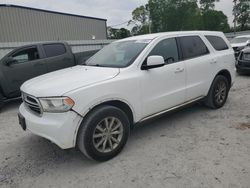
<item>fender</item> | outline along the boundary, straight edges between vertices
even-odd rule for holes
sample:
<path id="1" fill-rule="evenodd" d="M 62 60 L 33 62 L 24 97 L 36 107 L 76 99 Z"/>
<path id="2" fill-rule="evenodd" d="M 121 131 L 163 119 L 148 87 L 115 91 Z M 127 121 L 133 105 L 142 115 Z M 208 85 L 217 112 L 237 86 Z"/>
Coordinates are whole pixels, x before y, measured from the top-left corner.
<path id="1" fill-rule="evenodd" d="M 207 92 L 207 96 L 215 79 L 218 75 L 221 75 L 226 77 L 229 83 L 230 87 L 232 86 L 232 76 L 229 70 L 225 69 L 223 69 L 219 71 L 214 77 L 211 83 L 210 82 L 210 86 Z"/>
<path id="2" fill-rule="evenodd" d="M 135 123 L 136 118 L 136 114 L 134 109 L 131 104 L 127 101 L 123 99 L 119 98 L 107 98 L 103 100 L 101 100 L 98 102 L 90 105 L 85 112 L 80 114 L 77 112 L 75 112 L 83 118 L 79 121 L 74 133 L 74 138 L 73 143 L 74 147 L 76 144 L 78 131 L 80 127 L 82 122 L 88 113 L 92 111 L 95 108 L 100 105 L 110 102 L 115 101 L 119 101 L 126 104 L 127 106 L 128 104 L 128 106 L 132 112 L 133 118 Z"/>

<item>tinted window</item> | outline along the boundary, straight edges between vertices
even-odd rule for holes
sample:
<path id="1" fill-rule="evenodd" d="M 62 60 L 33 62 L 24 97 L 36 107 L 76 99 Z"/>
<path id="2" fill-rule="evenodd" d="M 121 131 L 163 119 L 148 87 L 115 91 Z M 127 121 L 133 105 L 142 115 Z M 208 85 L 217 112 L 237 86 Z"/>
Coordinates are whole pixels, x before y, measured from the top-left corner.
<path id="1" fill-rule="evenodd" d="M 166 63 L 170 63 L 177 62 L 179 59 L 178 50 L 176 40 L 175 38 L 170 38 L 172 39 L 167 39 L 163 40 L 157 44 L 154 48 L 150 53 L 149 56 L 156 55 L 162 56 L 164 59 Z"/>
<path id="2" fill-rule="evenodd" d="M 216 36 L 206 36 L 206 37 L 211 44 L 216 50 L 220 51 L 228 49 L 228 47 L 224 40 L 220 37 Z"/>
<path id="3" fill-rule="evenodd" d="M 34 48 L 30 48 L 19 51 L 11 55 L 11 56 L 15 61 L 16 64 L 23 63 L 30 61 L 32 61 L 38 59 L 39 59 L 39 55 L 38 51 L 36 47 L 32 47 Z"/>
<path id="4" fill-rule="evenodd" d="M 192 58 L 204 55 L 209 53 L 209 52 L 206 46 L 202 40 L 199 36 L 187 36 L 185 37 L 180 37 L 180 43 L 182 48 L 183 58 L 186 59 Z"/>
<path id="5" fill-rule="evenodd" d="M 47 58 L 48 57 L 58 56 L 63 54 L 66 53 L 66 50 L 64 45 L 62 44 L 45 44 L 47 45 L 43 45 Z"/>

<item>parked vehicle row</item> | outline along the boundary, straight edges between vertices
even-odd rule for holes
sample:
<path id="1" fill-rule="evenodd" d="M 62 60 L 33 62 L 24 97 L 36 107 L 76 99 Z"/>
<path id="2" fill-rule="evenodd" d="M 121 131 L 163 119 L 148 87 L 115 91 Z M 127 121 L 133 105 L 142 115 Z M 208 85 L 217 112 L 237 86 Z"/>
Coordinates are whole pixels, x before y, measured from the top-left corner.
<path id="1" fill-rule="evenodd" d="M 67 43 L 58 42 L 54 43 L 42 43 L 29 45 L 20 47 L 12 51 L 0 60 L 0 109 L 6 100 L 18 97 L 21 95 L 20 86 L 26 81 L 37 76 L 64 68 L 71 67 L 83 62 L 88 58 L 93 55 L 96 51 L 85 52 L 76 54 L 73 54 L 70 47 Z"/>
<path id="2" fill-rule="evenodd" d="M 241 74 L 250 73 L 250 47 L 248 47 L 246 48 L 241 51 L 237 60 L 236 63 L 237 72 Z"/>
<path id="3" fill-rule="evenodd" d="M 222 107 L 226 102 L 229 91 L 235 80 L 235 64 L 234 51 L 222 32 L 197 31 L 190 32 L 171 32 L 137 36 L 113 42 L 98 52 L 84 64 L 50 73 L 30 80 L 24 83 L 21 88 L 23 101 L 19 109 L 19 120 L 21 127 L 50 140 L 63 149 L 77 147 L 84 154 L 91 159 L 102 161 L 109 160 L 121 152 L 128 139 L 131 129 L 135 124 L 197 101 L 202 101 L 209 107 L 215 109 Z"/>
<path id="4" fill-rule="evenodd" d="M 231 46 L 232 46 L 235 52 L 235 55 L 236 59 L 237 59 L 241 51 L 246 47 L 250 46 L 250 35 L 241 35 L 243 36 L 238 36 L 234 38 L 231 42 Z"/>

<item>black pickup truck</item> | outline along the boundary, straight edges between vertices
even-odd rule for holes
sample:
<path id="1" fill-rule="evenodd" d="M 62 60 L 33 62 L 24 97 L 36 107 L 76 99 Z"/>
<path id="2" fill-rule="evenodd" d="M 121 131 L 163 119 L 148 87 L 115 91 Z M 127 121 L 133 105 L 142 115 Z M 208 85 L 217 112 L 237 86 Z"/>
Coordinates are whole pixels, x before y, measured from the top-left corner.
<path id="1" fill-rule="evenodd" d="M 0 61 L 0 110 L 4 104 L 7 100 L 15 98 L 20 97 L 20 87 L 25 81 L 40 75 L 50 72 L 65 68 L 74 66 L 78 64 L 82 63 L 98 51 L 92 51 L 84 52 L 73 54 L 71 48 L 67 43 L 63 42 L 56 42 L 52 43 L 41 43 L 24 46 L 15 49 L 9 53 L 4 57 Z"/>

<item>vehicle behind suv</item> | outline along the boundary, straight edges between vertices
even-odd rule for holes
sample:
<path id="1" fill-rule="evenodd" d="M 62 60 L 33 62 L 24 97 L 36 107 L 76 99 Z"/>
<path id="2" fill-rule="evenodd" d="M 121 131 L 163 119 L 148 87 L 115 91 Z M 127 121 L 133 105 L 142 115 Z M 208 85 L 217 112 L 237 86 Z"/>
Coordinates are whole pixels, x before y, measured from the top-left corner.
<path id="1" fill-rule="evenodd" d="M 230 88 L 235 79 L 235 63 L 234 52 L 223 33 L 219 32 L 199 31 L 192 31 L 188 32 L 174 32 L 145 35 L 128 38 L 114 42 L 104 48 L 87 61 L 86 64 L 44 75 L 25 82 L 21 87 L 23 98 L 23 102 L 19 109 L 19 121 L 23 129 L 27 129 L 34 133 L 50 140 L 63 149 L 75 147 L 79 148 L 81 152 L 91 159 L 102 161 L 108 160 L 115 156 L 122 150 L 126 143 L 131 129 L 135 124 L 197 101 L 202 101 L 209 107 L 215 109 L 221 108 L 226 102 Z"/>
<path id="2" fill-rule="evenodd" d="M 239 55 L 242 50 L 246 47 L 250 45 L 250 35 L 241 35 L 243 36 L 238 36 L 231 40 L 231 45 L 233 48 L 235 52 L 235 56 L 237 59 Z"/>
<path id="3" fill-rule="evenodd" d="M 66 42 L 49 42 L 43 43 L 32 44 L 24 46 L 19 47 L 13 50 L 0 60 L 0 110 L 3 106 L 5 101 L 21 96 L 20 86 L 26 81 L 37 76 L 54 71 L 65 68 L 71 67 L 83 62 L 97 51 L 82 52 L 75 54 L 72 53 L 71 48 Z"/>
<path id="4" fill-rule="evenodd" d="M 241 52 L 237 60 L 236 65 L 237 72 L 240 74 L 250 74 L 250 47 L 248 47 L 243 50 Z"/>

